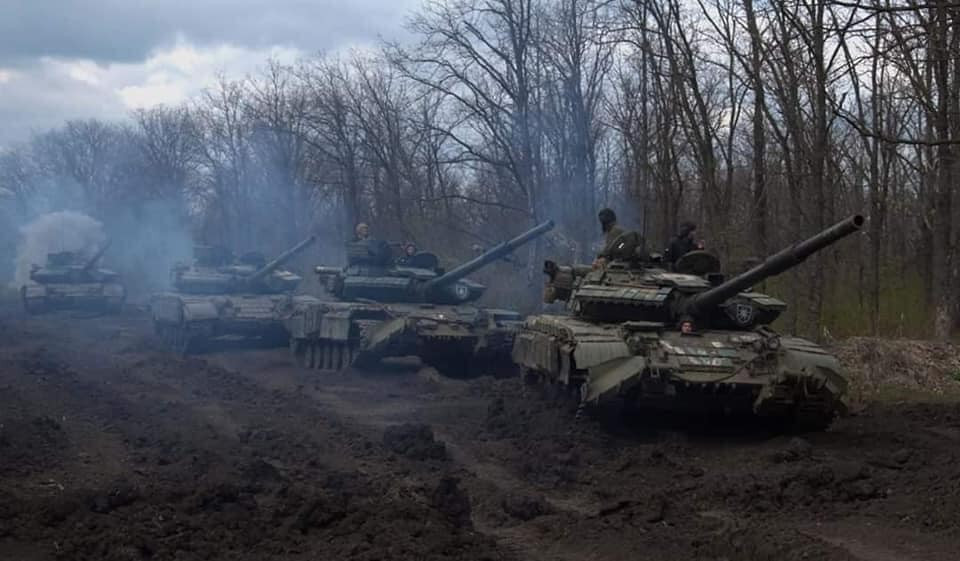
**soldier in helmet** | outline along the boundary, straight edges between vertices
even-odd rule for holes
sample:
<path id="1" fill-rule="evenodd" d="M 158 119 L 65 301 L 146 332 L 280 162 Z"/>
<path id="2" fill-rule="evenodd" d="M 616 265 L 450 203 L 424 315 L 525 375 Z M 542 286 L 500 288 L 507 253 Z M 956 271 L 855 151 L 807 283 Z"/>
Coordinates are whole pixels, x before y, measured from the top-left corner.
<path id="1" fill-rule="evenodd" d="M 604 247 L 592 264 L 595 269 L 604 266 L 610 258 L 616 239 L 625 232 L 617 223 L 617 217 L 613 210 L 608 208 L 604 208 L 597 214 L 601 225 L 601 229 L 604 234 Z"/>
<path id="2" fill-rule="evenodd" d="M 702 243 L 694 240 L 694 233 L 697 228 L 696 224 L 689 221 L 681 223 L 676 237 L 672 239 L 665 253 L 664 260 L 671 264 L 675 264 L 678 259 L 687 253 L 700 249 L 704 249 Z"/>

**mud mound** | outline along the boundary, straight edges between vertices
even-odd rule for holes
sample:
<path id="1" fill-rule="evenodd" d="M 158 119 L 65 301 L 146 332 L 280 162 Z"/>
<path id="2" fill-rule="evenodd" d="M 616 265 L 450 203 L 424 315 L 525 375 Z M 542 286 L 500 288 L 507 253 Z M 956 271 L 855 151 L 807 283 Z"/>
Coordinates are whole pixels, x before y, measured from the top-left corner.
<path id="1" fill-rule="evenodd" d="M 33 376 L 52 376 L 71 375 L 72 371 L 67 363 L 59 359 L 47 347 L 41 346 L 28 351 L 17 354 L 16 365 L 26 374 Z"/>
<path id="2" fill-rule="evenodd" d="M 56 558 L 74 560 L 97 559 L 274 559 L 305 555 L 312 558 L 372 560 L 389 559 L 501 559 L 492 541 L 471 531 L 469 499 L 455 478 L 443 478 L 431 492 L 424 493 L 416 487 L 397 487 L 393 481 L 371 480 L 352 473 L 327 472 L 315 473 L 313 481 L 293 484 L 278 480 L 271 471 L 260 466 L 237 478 L 210 475 L 196 482 L 190 477 L 148 483 L 141 489 L 123 480 L 100 488 L 59 491 L 45 497 L 7 497 L 0 509 L 0 535 L 23 541 L 54 544 Z"/>
<path id="3" fill-rule="evenodd" d="M 760 529 L 747 527 L 752 522 L 738 522 L 734 528 L 724 532 L 705 543 L 700 549 L 701 553 L 713 555 L 715 559 L 733 559 L 755 561 L 799 561 L 803 560 L 834 561 L 860 561 L 860 558 L 854 556 L 847 551 L 820 541 L 795 530 L 783 530 L 764 528 Z"/>
<path id="4" fill-rule="evenodd" d="M 443 476 L 431 496 L 432 503 L 437 510 L 446 516 L 449 521 L 459 528 L 472 528 L 471 515 L 471 504 L 468 494 L 460 486 L 460 479 L 449 476 Z"/>
<path id="5" fill-rule="evenodd" d="M 767 513 L 802 507 L 818 510 L 834 510 L 836 503 L 849 503 L 879 499 L 885 496 L 886 480 L 875 470 L 861 461 L 828 461 L 806 460 L 773 467 L 761 476 L 754 474 L 743 476 L 722 477 L 710 483 L 715 494 L 729 506 L 748 512 Z M 782 457 L 774 457 L 774 463 L 782 461 Z"/>
<path id="6" fill-rule="evenodd" d="M 0 475 L 28 475 L 57 465 L 62 457 L 64 450 L 68 445 L 68 439 L 59 422 L 49 417 L 15 418 L 0 418 Z"/>
<path id="7" fill-rule="evenodd" d="M 503 499 L 501 504 L 504 512 L 516 519 L 523 521 L 528 521 L 553 512 L 553 510 L 543 497 L 537 496 L 538 497 L 522 495 L 518 496 L 512 495 Z"/>
<path id="8" fill-rule="evenodd" d="M 415 460 L 442 459 L 446 458 L 446 450 L 444 444 L 435 440 L 433 432 L 429 426 L 420 424 L 402 424 L 388 427 L 384 432 L 383 441 L 386 448 L 396 453 Z"/>
<path id="9" fill-rule="evenodd" d="M 950 343 L 910 340 L 897 340 L 861 337 L 854 337 L 840 342 L 833 350 L 848 371 L 851 383 L 851 396 L 860 402 L 885 397 L 901 397 L 905 393 L 938 396 L 960 397 L 960 347 Z"/>

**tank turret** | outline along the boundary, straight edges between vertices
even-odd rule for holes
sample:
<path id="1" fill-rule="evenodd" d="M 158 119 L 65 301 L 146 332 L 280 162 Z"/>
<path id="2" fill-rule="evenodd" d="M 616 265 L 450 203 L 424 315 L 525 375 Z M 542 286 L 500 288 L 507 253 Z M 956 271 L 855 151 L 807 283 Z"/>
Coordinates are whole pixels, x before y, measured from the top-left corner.
<path id="1" fill-rule="evenodd" d="M 96 266 L 99 260 L 110 246 L 108 241 L 90 257 L 85 260 L 79 252 L 67 251 L 49 253 L 43 266 L 33 265 L 29 275 L 31 282 L 21 287 L 21 296 L 25 307 L 29 313 L 37 313 L 56 308 L 85 308 L 115 312 L 121 309 L 126 297 L 126 291 L 118 272 Z"/>
<path id="2" fill-rule="evenodd" d="M 438 266 L 439 260 L 431 253 L 418 253 L 402 263 L 389 254 L 388 244 L 378 240 L 367 240 L 352 243 L 348 249 L 349 265 L 343 269 L 331 267 L 316 267 L 315 272 L 326 281 L 329 291 L 335 296 L 343 300 L 354 301 L 366 299 L 383 302 L 433 303 L 440 304 L 462 304 L 478 300 L 484 294 L 485 286 L 465 278 L 471 273 L 509 254 L 521 246 L 542 235 L 554 227 L 553 221 L 549 220 L 491 248 L 474 258 L 446 272 Z"/>
<path id="3" fill-rule="evenodd" d="M 107 242 L 88 259 L 83 259 L 82 254 L 72 251 L 57 252 L 48 254 L 45 266 L 35 266 L 30 274 L 30 279 L 40 284 L 55 283 L 82 283 L 103 282 L 115 280 L 118 276 L 116 272 L 104 269 L 96 269 L 95 265 L 109 247 L 111 243 Z"/>
<path id="4" fill-rule="evenodd" d="M 704 251 L 694 251 L 680 258 L 672 271 L 658 262 L 650 260 L 639 251 L 628 233 L 620 247 L 620 255 L 605 267 L 597 269 L 583 266 L 560 266 L 550 261 L 545 262 L 544 272 L 549 278 L 545 292 L 545 302 L 567 301 L 574 315 L 595 321 L 652 321 L 675 327 L 685 323 L 690 327 L 746 328 L 774 321 L 787 305 L 776 298 L 750 291 L 752 286 L 802 263 L 810 256 L 860 229 L 865 221 L 861 215 L 854 215 L 805 240 L 768 257 L 764 262 L 728 280 L 720 272 L 720 263 L 716 257 Z"/>
<path id="5" fill-rule="evenodd" d="M 237 260 L 228 252 L 218 247 L 198 246 L 195 250 L 195 263 L 192 267 L 183 265 L 173 268 L 173 285 L 178 291 L 195 294 L 233 294 L 243 292 L 273 294 L 292 291 L 302 279 L 297 275 L 279 268 L 315 241 L 316 236 L 310 236 L 284 252 L 271 261 L 261 266 L 253 263 L 253 259 Z"/>

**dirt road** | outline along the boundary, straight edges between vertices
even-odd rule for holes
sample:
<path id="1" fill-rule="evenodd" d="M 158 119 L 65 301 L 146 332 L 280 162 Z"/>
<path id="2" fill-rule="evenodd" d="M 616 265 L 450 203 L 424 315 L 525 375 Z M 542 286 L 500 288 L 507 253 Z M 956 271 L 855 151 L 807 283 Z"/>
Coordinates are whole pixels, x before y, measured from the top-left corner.
<path id="1" fill-rule="evenodd" d="M 719 427 L 585 418 L 575 423 L 573 411 L 533 392 L 525 396 L 517 380 L 485 378 L 459 382 L 401 366 L 372 374 L 324 375 L 291 368 L 285 349 L 237 350 L 184 359 L 165 353 L 150 334 L 146 316 L 82 317 L 67 313 L 28 319 L 9 306 L 0 310 L 0 559 L 5 561 L 174 559 L 547 560 L 795 560 L 943 561 L 960 559 L 960 404 L 873 405 L 824 433 L 795 438 L 732 426 Z"/>

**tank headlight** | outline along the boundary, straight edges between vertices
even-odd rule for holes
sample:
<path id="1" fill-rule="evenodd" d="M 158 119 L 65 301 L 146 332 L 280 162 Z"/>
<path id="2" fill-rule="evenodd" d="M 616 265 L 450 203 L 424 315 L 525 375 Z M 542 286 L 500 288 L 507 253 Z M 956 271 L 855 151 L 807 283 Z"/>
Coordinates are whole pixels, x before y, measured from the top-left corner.
<path id="1" fill-rule="evenodd" d="M 766 340 L 766 345 L 768 349 L 773 350 L 777 350 L 780 348 L 781 344 L 779 337 L 771 337 Z"/>

